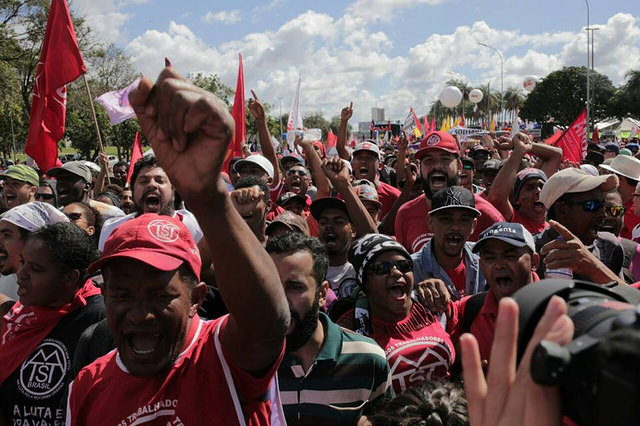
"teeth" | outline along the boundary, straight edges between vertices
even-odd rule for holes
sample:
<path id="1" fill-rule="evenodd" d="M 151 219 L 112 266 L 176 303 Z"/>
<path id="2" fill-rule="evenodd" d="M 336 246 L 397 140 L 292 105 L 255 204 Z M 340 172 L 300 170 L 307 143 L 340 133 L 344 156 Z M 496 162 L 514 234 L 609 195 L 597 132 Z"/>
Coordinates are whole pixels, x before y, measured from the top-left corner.
<path id="1" fill-rule="evenodd" d="M 135 334 L 130 337 L 130 344 L 132 349 L 135 354 L 140 355 L 148 355 L 154 352 L 159 342 L 160 338 L 159 334 Z"/>

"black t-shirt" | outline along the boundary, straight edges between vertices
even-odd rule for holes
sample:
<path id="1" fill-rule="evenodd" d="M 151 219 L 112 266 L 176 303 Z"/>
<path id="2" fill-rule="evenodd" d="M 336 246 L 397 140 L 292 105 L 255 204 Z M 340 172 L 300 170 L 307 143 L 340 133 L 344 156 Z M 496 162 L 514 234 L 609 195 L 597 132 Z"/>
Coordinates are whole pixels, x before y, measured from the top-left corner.
<path id="1" fill-rule="evenodd" d="M 3 417 L 9 420 L 11 424 L 65 425 L 66 388 L 72 379 L 72 359 L 79 337 L 86 328 L 99 321 L 104 317 L 104 303 L 101 295 L 87 297 L 87 306 L 73 312 L 62 318 L 56 326 L 22 363 L 0 386 L 0 409 Z"/>

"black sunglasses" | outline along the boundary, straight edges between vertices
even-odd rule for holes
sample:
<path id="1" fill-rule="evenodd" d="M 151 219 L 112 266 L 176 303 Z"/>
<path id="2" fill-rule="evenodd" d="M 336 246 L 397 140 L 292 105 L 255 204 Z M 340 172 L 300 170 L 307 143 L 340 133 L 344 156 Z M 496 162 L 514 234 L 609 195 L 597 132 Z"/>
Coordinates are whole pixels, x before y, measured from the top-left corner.
<path id="1" fill-rule="evenodd" d="M 576 202 L 570 201 L 565 201 L 566 204 L 575 205 L 581 205 L 584 212 L 592 213 L 598 211 L 602 209 L 604 205 L 604 201 L 596 199 L 589 199 L 591 200 L 577 201 Z"/>
<path id="2" fill-rule="evenodd" d="M 82 214 L 80 213 L 69 213 L 65 215 L 69 218 L 70 221 L 74 222 L 79 220 L 82 218 Z"/>
<path id="3" fill-rule="evenodd" d="M 408 259 L 402 259 L 404 260 L 390 261 L 379 261 L 369 264 L 368 269 L 369 272 L 374 275 L 387 275 L 392 271 L 394 267 L 398 269 L 402 274 L 407 273 L 413 271 L 413 264 L 412 260 Z"/>
<path id="4" fill-rule="evenodd" d="M 613 205 L 609 206 L 606 206 L 605 209 L 606 213 L 614 217 L 618 217 L 623 216 L 626 210 L 624 206 L 620 205 Z"/>
<path id="5" fill-rule="evenodd" d="M 292 176 L 296 175 L 296 174 L 301 177 L 305 177 L 309 174 L 304 170 L 294 170 L 290 169 L 287 171 L 287 175 Z"/>
<path id="6" fill-rule="evenodd" d="M 36 193 L 35 198 L 37 200 L 43 199 L 44 200 L 50 200 L 54 199 L 55 195 L 53 194 L 42 194 Z"/>

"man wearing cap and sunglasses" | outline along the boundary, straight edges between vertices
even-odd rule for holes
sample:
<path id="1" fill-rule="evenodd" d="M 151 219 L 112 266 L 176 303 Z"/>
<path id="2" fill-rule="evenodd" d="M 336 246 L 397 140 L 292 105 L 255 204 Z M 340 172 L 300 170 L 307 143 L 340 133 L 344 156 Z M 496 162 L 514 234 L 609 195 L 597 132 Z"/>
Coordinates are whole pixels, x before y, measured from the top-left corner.
<path id="1" fill-rule="evenodd" d="M 599 167 L 607 173 L 613 173 L 617 175 L 619 180 L 618 190 L 621 196 L 625 210 L 623 226 L 619 236 L 630 239 L 632 238 L 632 231 L 640 222 L 640 216 L 637 215 L 634 202 L 636 187 L 640 180 L 640 160 L 631 156 L 618 155 L 608 164 L 601 164 Z"/>
<path id="2" fill-rule="evenodd" d="M 125 223 L 115 230 L 105 245 L 103 256 L 91 269 L 102 268 L 105 279 L 103 291 L 108 324 L 118 348 L 80 371 L 69 387 L 68 425 L 152 423 L 157 424 L 259 425 L 269 424 L 271 412 L 270 386 L 283 354 L 285 333 L 289 324 L 290 313 L 278 272 L 271 259 L 233 206 L 227 188 L 220 175 L 228 145 L 234 133 L 233 119 L 224 104 L 213 95 L 189 83 L 171 67 L 166 67 L 154 84 L 145 76 L 129 97 L 147 139 L 151 144 L 160 164 L 196 216 L 201 225 L 217 268 L 216 279 L 230 314 L 211 322 L 201 321 L 196 312 L 205 295 L 205 285 L 199 281 L 200 259 L 198 250 L 185 224 L 171 217 L 146 214 Z"/>

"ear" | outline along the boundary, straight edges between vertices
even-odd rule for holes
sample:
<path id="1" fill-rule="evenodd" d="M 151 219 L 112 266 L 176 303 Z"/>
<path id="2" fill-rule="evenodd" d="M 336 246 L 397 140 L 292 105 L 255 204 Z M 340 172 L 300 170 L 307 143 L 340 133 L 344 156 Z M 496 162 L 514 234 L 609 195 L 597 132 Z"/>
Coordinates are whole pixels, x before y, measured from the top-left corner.
<path id="1" fill-rule="evenodd" d="M 427 217 L 427 222 L 429 229 L 433 230 L 433 220 L 434 220 L 432 215 L 428 214 Z"/>
<path id="2" fill-rule="evenodd" d="M 36 186 L 31 186 L 29 190 L 30 196 L 33 198 L 35 198 L 35 194 L 37 193 L 38 187 Z"/>
<path id="3" fill-rule="evenodd" d="M 472 235 L 475 230 L 478 222 L 477 216 L 475 219 L 474 217 L 473 223 L 471 229 L 471 233 Z"/>
<path id="4" fill-rule="evenodd" d="M 199 308 L 203 303 L 207 293 L 207 285 L 203 282 L 201 282 L 196 285 L 196 287 L 192 289 L 191 294 L 191 305 L 189 313 L 189 317 L 192 318 L 195 316 Z"/>
<path id="5" fill-rule="evenodd" d="M 540 261 L 540 257 L 539 253 L 535 252 L 531 255 L 531 268 L 532 272 L 537 270 Z"/>
<path id="6" fill-rule="evenodd" d="M 329 282 L 326 280 L 320 284 L 319 293 L 319 304 L 320 308 L 324 307 L 327 301 L 327 297 L 329 289 Z"/>
<path id="7" fill-rule="evenodd" d="M 65 274 L 64 279 L 64 286 L 68 288 L 73 288 L 73 289 L 77 290 L 78 281 L 80 280 L 80 271 L 76 269 L 72 269 Z"/>
<path id="8" fill-rule="evenodd" d="M 87 226 L 86 232 L 91 236 L 93 236 L 94 235 L 96 230 L 94 226 L 89 226 L 88 228 Z"/>

